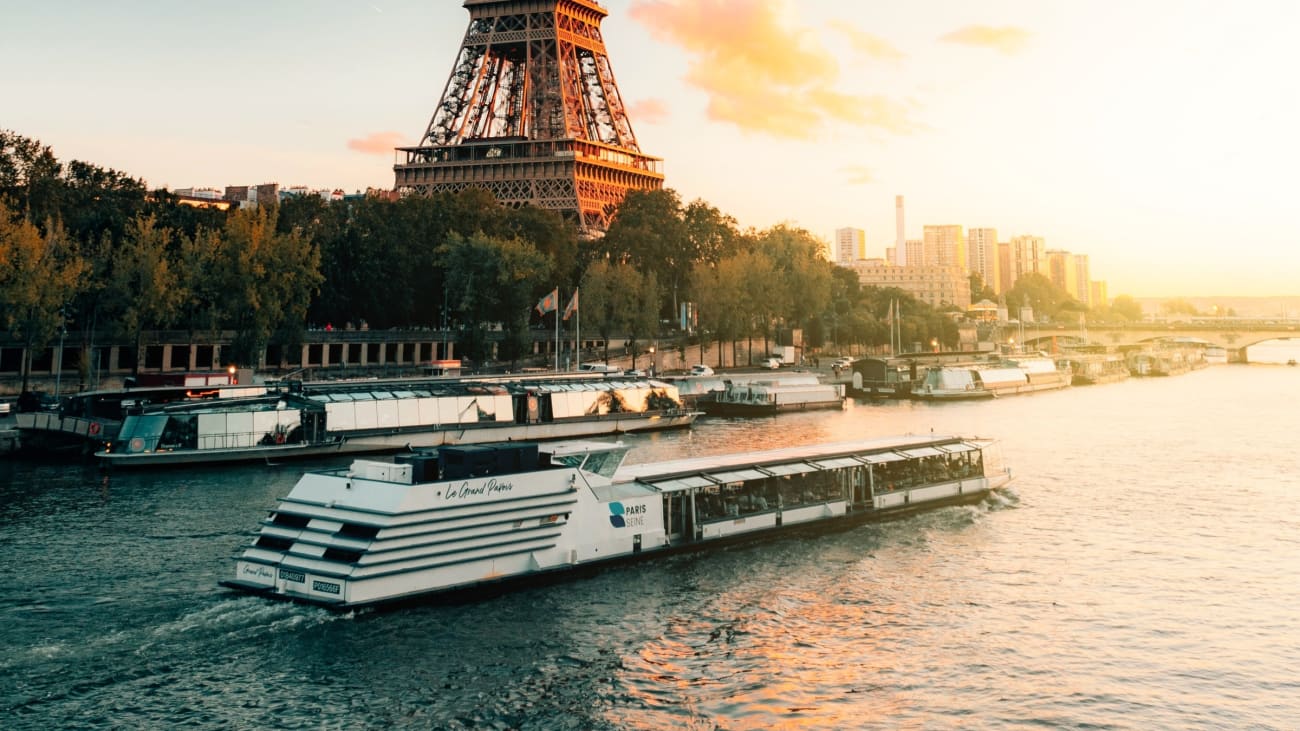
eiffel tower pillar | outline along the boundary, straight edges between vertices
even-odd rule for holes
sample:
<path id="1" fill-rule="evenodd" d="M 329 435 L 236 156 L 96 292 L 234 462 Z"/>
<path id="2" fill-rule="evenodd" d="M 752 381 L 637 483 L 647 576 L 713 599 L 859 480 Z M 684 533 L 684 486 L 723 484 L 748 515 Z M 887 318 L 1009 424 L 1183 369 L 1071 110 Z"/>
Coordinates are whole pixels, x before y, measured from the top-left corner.
<path id="1" fill-rule="evenodd" d="M 630 189 L 657 189 L 663 187 L 662 160 L 641 153 L 615 82 L 599 26 L 607 11 L 595 0 L 464 0 L 472 18 L 442 95 L 418 147 L 398 148 L 405 161 L 394 165 L 396 187 L 401 193 L 430 194 L 479 187 L 492 192 L 500 204 L 517 207 L 528 205 L 563 212 L 590 235 L 607 229 L 611 212 Z"/>

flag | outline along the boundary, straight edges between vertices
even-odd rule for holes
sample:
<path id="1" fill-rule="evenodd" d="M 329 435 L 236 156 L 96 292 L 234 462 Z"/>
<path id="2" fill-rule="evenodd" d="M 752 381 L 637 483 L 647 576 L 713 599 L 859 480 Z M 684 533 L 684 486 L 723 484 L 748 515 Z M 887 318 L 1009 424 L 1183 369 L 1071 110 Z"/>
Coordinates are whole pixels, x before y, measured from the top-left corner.
<path id="1" fill-rule="evenodd" d="M 557 310 L 558 306 L 558 287 L 542 298 L 537 304 L 536 309 L 539 315 L 544 315 L 549 312 Z"/>
<path id="2" fill-rule="evenodd" d="M 579 305 L 579 291 L 576 287 L 573 295 L 563 314 L 563 318 L 566 322 L 572 315 L 578 311 Z"/>

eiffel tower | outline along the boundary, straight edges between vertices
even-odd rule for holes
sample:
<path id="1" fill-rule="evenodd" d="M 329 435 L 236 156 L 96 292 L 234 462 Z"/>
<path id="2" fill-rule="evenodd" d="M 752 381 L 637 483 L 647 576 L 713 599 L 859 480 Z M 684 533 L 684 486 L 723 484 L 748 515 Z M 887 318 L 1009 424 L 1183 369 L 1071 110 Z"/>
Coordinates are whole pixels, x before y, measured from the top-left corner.
<path id="1" fill-rule="evenodd" d="M 612 211 L 630 189 L 657 189 L 663 186 L 662 159 L 641 153 L 615 82 L 599 26 L 607 11 L 595 0 L 464 0 L 472 18 L 441 99 L 418 146 L 399 148 L 406 162 L 394 165 L 397 190 L 406 193 L 458 192 L 472 186 L 489 190 L 501 204 L 516 207 L 527 205 L 559 211 L 574 220 L 585 234 L 593 235 L 606 230 Z"/>

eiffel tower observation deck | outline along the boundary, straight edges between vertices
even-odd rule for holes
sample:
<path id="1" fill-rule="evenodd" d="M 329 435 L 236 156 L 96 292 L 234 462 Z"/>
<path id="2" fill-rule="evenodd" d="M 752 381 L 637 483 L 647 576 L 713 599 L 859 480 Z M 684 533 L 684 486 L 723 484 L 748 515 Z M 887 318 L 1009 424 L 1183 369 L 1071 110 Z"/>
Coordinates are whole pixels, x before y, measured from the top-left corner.
<path id="1" fill-rule="evenodd" d="M 401 192 L 427 195 L 479 187 L 490 191 L 502 205 L 518 207 L 526 205 L 563 212 L 590 236 L 606 229 L 613 211 L 629 190 L 662 188 L 662 159 L 642 154 L 616 84 L 599 26 L 607 11 L 594 0 L 465 0 L 471 19 L 442 96 L 418 146 L 398 148 L 405 161 L 394 165 L 396 188 Z"/>

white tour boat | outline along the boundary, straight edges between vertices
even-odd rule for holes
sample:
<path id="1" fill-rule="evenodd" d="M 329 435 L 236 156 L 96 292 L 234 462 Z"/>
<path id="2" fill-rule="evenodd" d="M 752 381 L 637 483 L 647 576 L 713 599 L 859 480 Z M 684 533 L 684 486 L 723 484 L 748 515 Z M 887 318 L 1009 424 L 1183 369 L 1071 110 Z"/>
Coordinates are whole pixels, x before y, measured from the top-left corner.
<path id="1" fill-rule="evenodd" d="M 346 468 L 307 473 L 262 523 L 253 542 L 235 559 L 234 576 L 224 586 L 274 597 L 344 608 L 390 603 L 572 571 L 606 562 L 637 559 L 675 550 L 687 550 L 806 526 L 854 523 L 942 505 L 975 502 L 1010 480 L 990 441 L 952 437 L 899 436 L 846 443 L 828 444 L 625 466 L 626 445 L 591 441 L 450 446 L 385 462 L 359 459 Z"/>
<path id="2" fill-rule="evenodd" d="M 697 404 L 707 414 L 713 416 L 769 416 L 780 412 L 822 409 L 838 409 L 844 407 L 845 395 L 845 384 L 822 384 L 815 375 L 777 380 L 760 380 L 745 382 L 727 382 L 725 390 L 715 393 L 711 399 L 702 400 Z"/>
<path id="3" fill-rule="evenodd" d="M 1061 367 L 1052 359 L 1043 355 L 1015 355 L 995 362 L 948 365 L 930 368 L 922 381 L 911 390 L 911 397 L 922 400 L 958 400 L 988 398 L 1064 388 L 1071 385 L 1072 376 L 1068 366 Z"/>

